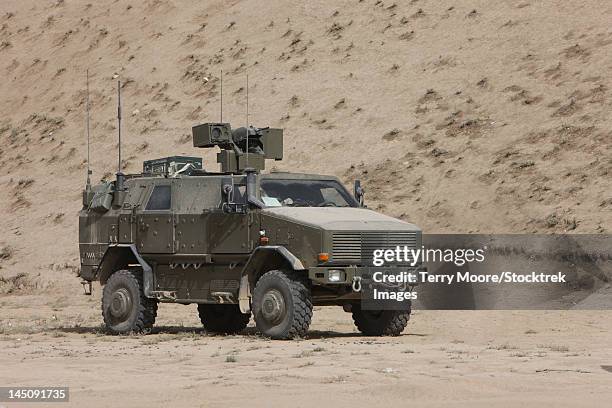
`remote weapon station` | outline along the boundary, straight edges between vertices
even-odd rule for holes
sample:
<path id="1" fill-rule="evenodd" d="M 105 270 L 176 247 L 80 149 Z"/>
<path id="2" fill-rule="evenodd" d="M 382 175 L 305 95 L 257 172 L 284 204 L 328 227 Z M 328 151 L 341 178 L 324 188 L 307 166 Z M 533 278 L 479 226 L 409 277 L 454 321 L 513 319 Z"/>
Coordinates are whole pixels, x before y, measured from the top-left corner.
<path id="1" fill-rule="evenodd" d="M 145 161 L 141 174 L 123 174 L 121 167 L 121 142 L 119 146 L 119 165 L 115 180 L 91 186 L 89 164 L 79 219 L 80 276 L 88 295 L 95 280 L 103 285 L 102 312 L 105 325 L 111 333 L 143 332 L 153 328 L 159 303 L 195 304 L 204 328 L 209 332 L 238 333 L 246 327 L 252 315 L 258 331 L 271 338 L 284 339 L 306 335 L 315 306 L 341 306 L 352 315 L 358 329 L 366 335 L 399 335 L 408 323 L 410 310 L 368 310 L 362 307 L 360 294 L 361 278 L 372 274 L 372 250 L 382 248 L 395 248 L 399 245 L 421 247 L 421 230 L 416 226 L 365 208 L 362 188 L 357 180 L 351 195 L 336 177 L 285 172 L 264 172 L 266 160 L 281 160 L 283 156 L 283 130 L 249 126 L 232 129 L 229 123 L 206 123 L 193 127 L 193 146 L 199 148 L 219 148 L 217 155 L 220 171 L 214 171 L 203 165 L 201 158 L 177 156 Z M 408 265 L 391 265 L 387 269 L 411 270 Z M 121 138 L 121 100 L 119 95 L 119 142 Z"/>

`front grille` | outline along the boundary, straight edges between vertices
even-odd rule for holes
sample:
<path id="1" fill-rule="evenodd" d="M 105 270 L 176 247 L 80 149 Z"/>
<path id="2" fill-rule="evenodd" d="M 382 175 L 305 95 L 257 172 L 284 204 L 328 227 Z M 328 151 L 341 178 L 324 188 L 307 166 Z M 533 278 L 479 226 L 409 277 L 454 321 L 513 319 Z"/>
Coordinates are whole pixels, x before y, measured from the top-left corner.
<path id="1" fill-rule="evenodd" d="M 395 231 L 389 231 L 387 232 L 336 232 L 332 234 L 332 261 L 335 263 L 342 263 L 372 265 L 373 251 L 377 249 L 394 249 L 398 246 L 411 248 L 415 248 L 420 244 L 418 241 L 418 232 Z"/>

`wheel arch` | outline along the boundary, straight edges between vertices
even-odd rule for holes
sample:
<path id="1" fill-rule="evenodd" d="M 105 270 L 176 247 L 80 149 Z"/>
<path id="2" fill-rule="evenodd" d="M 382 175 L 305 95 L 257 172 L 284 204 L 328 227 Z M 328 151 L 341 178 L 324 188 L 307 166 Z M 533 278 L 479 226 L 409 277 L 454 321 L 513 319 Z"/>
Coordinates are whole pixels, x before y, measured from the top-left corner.
<path id="1" fill-rule="evenodd" d="M 98 267 L 96 274 L 98 279 L 103 286 L 113 273 L 122 269 L 129 269 L 129 265 L 138 265 L 141 267 L 143 274 L 144 293 L 146 297 L 151 298 L 153 297 L 151 293 L 154 285 L 152 268 L 142 257 L 138 252 L 134 244 L 111 244 L 106 250 Z"/>
<path id="2" fill-rule="evenodd" d="M 288 269 L 296 271 L 302 270 L 306 270 L 302 262 L 292 253 L 283 246 L 260 246 L 255 249 L 247 261 L 242 271 L 241 276 L 239 294 L 239 305 L 242 313 L 246 313 L 250 312 L 250 301 L 252 290 L 260 276 L 264 273 L 270 270 L 279 270 Z"/>

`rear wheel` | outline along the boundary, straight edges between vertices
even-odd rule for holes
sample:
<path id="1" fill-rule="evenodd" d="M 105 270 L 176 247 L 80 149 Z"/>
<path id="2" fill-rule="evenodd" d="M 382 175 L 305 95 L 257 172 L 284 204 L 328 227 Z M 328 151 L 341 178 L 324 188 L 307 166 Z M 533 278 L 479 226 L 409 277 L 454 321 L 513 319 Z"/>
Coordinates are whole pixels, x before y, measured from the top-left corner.
<path id="1" fill-rule="evenodd" d="M 155 321 L 157 310 L 157 301 L 144 296 L 141 271 L 127 270 L 120 270 L 111 275 L 103 289 L 102 302 L 102 313 L 105 325 L 110 332 L 116 334 L 122 334 L 134 332 L 138 333 L 148 331 L 153 327 Z"/>
<path id="2" fill-rule="evenodd" d="M 396 310 L 362 310 L 360 305 L 354 305 L 352 309 L 352 314 L 354 322 L 359 331 L 368 336 L 397 336 L 401 334 L 407 325 L 410 318 L 411 309 L 398 311 Z"/>
<path id="3" fill-rule="evenodd" d="M 250 314 L 242 314 L 238 305 L 232 304 L 198 304 L 198 311 L 200 319 L 206 331 L 212 333 L 217 333 L 232 334 L 240 332 L 248 325 L 250 318 Z"/>
<path id="4" fill-rule="evenodd" d="M 258 280 L 253 293 L 252 304 L 254 317 L 257 328 L 263 335 L 276 339 L 289 339 L 303 336 L 307 333 L 312 317 L 312 304 L 310 286 L 304 275 L 294 271 L 284 271 L 274 270 L 266 273 Z"/>

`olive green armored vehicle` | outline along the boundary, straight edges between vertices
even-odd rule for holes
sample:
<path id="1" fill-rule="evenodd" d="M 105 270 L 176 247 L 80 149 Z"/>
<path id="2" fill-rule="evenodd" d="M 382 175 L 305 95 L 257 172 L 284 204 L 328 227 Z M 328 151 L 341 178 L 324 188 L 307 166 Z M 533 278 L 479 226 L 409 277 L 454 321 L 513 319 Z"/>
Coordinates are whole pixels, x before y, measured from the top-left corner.
<path id="1" fill-rule="evenodd" d="M 146 161 L 141 174 L 122 174 L 119 170 L 115 180 L 95 185 L 88 183 L 83 193 L 83 207 L 79 215 L 80 277 L 90 292 L 93 280 L 103 285 L 102 312 L 106 327 L 113 333 L 141 332 L 150 330 L 154 324 L 159 303 L 197 304 L 199 316 L 206 331 L 216 333 L 238 333 L 246 327 L 252 315 L 258 331 L 271 338 L 286 339 L 306 335 L 315 306 L 340 306 L 351 313 L 358 330 L 367 335 L 398 335 L 405 329 L 411 310 L 367 310 L 362 307 L 360 291 L 361 278 L 372 271 L 372 250 L 400 246 L 421 247 L 421 230 L 416 226 L 364 208 L 362 190 L 357 180 L 351 195 L 335 176 L 278 172 L 263 173 L 266 159 L 281 160 L 283 153 L 283 133 L 281 129 L 246 127 L 232 129 L 228 123 L 208 123 L 193 127 L 193 145 L 202 148 L 220 147 L 217 157 L 222 171 L 211 171 L 203 166 L 201 158 L 177 156 Z M 406 269 L 407 265 L 388 266 Z"/>

